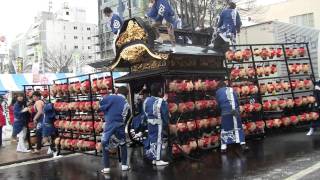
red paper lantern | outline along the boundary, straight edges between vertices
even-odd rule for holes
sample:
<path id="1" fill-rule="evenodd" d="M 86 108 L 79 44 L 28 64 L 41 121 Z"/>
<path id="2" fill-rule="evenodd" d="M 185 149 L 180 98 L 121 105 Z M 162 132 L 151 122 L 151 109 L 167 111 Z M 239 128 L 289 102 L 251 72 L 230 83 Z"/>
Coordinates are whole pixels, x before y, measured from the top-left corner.
<path id="1" fill-rule="evenodd" d="M 282 48 L 277 48 L 276 55 L 279 59 L 283 54 L 283 52 Z"/>
<path id="2" fill-rule="evenodd" d="M 278 128 L 282 125 L 282 121 L 279 119 L 274 119 L 273 122 L 273 127 Z"/>
<path id="3" fill-rule="evenodd" d="M 227 60 L 230 62 L 234 60 L 235 59 L 235 55 L 234 51 L 230 50 L 228 50 L 225 55 Z"/>
<path id="4" fill-rule="evenodd" d="M 275 121 L 271 120 L 267 120 L 266 123 L 266 127 L 269 128 L 273 128 L 273 122 Z"/>
<path id="5" fill-rule="evenodd" d="M 251 57 L 252 55 L 251 50 L 247 48 L 248 49 L 244 49 L 242 53 L 242 56 L 245 61 L 248 61 Z"/>
<path id="6" fill-rule="evenodd" d="M 289 117 L 283 117 L 281 120 L 283 125 L 285 126 L 289 126 L 291 123 L 291 121 Z"/>
<path id="7" fill-rule="evenodd" d="M 305 55 L 305 48 L 304 47 L 300 47 L 298 50 L 299 54 L 300 57 L 304 57 Z"/>
<path id="8" fill-rule="evenodd" d="M 269 53 L 267 49 L 265 48 L 264 48 L 261 50 L 261 54 L 260 55 L 263 60 L 264 60 L 268 59 L 266 58 L 269 57 Z"/>
<path id="9" fill-rule="evenodd" d="M 299 123 L 299 120 L 297 116 L 290 116 L 290 118 L 291 124 L 295 125 Z"/>
<path id="10" fill-rule="evenodd" d="M 272 46 L 269 50 L 269 59 L 273 59 L 276 55 L 276 51 Z"/>

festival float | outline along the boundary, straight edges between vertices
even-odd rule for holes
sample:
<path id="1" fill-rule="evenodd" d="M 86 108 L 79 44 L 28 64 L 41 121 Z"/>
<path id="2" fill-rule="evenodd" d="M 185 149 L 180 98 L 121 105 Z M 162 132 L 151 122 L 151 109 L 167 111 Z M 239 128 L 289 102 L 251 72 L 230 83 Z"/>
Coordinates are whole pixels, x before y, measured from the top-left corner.
<path id="1" fill-rule="evenodd" d="M 126 20 L 115 43 L 116 49 L 116 55 L 112 62 L 107 66 L 107 72 L 96 73 L 56 80 L 50 87 L 48 98 L 57 99 L 53 106 L 57 112 L 57 119 L 54 124 L 59 130 L 59 137 L 55 142 L 63 150 L 70 150 L 76 152 L 95 152 L 90 154 L 97 155 L 101 150 L 101 135 L 104 125 L 103 117 L 99 111 L 99 102 L 103 95 L 114 92 L 114 83 L 123 83 L 128 84 L 130 92 L 129 101 L 134 114 L 137 109 L 134 105 L 136 96 L 144 87 L 148 87 L 155 82 L 162 83 L 164 93 L 168 95 L 168 102 L 170 118 L 166 136 L 169 154 L 173 157 L 189 157 L 200 154 L 206 150 L 219 147 L 220 141 L 220 129 L 221 119 L 215 98 L 215 92 L 220 81 L 228 80 L 229 84 L 238 93 L 240 104 L 240 112 L 243 123 L 243 128 L 247 139 L 258 137 L 264 137 L 265 133 L 297 127 L 319 120 L 319 113 L 314 110 L 315 99 L 313 92 L 315 79 L 309 49 L 307 43 L 267 44 L 256 44 L 236 45 L 226 49 L 223 44 L 220 49 L 209 49 L 207 40 L 211 37 L 203 38 L 203 34 L 192 33 L 193 38 L 199 36 L 191 45 L 177 44 L 175 53 L 170 51 L 171 45 L 154 43 L 155 34 L 151 27 L 139 18 L 133 18 Z M 128 123 L 128 134 L 131 140 L 136 143 L 141 143 L 148 136 L 146 131 L 137 139 L 132 118 Z M 116 69 L 126 70 L 130 73 L 114 80 L 112 73 Z M 25 89 L 26 96 L 30 95 L 31 91 Z M 44 89 L 43 96 L 48 94 Z"/>

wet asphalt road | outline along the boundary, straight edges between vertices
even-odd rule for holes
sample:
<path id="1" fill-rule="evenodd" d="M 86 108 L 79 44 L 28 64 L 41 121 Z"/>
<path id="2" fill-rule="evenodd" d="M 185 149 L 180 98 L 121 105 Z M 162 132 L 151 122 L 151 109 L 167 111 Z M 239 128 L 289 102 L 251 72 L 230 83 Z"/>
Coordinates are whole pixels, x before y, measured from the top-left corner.
<path id="1" fill-rule="evenodd" d="M 250 143 L 251 150 L 247 153 L 243 154 L 237 149 L 231 149 L 227 154 L 223 155 L 218 152 L 210 151 L 200 157 L 199 161 L 183 160 L 175 160 L 170 166 L 159 168 L 154 167 L 146 162 L 141 158 L 142 154 L 140 148 L 135 148 L 130 151 L 130 164 L 132 168 L 129 172 L 123 172 L 119 171 L 117 159 L 112 160 L 112 165 L 113 169 L 109 175 L 103 175 L 99 172 L 102 167 L 100 157 L 96 157 L 84 155 L 75 155 L 54 160 L 45 160 L 42 162 L 33 162 L 27 165 L 13 165 L 6 167 L 0 167 L 0 179 L 7 180 L 23 179 L 24 180 L 78 180 L 101 179 L 124 180 L 143 180 L 141 179 L 152 180 L 198 180 L 231 179 L 284 179 L 302 171 L 320 162 L 320 133 L 310 137 L 305 136 L 305 132 L 284 134 L 269 137 L 261 141 L 254 141 Z M 320 174 L 319 170 L 306 175 L 305 174 L 303 179 L 319 179 Z"/>

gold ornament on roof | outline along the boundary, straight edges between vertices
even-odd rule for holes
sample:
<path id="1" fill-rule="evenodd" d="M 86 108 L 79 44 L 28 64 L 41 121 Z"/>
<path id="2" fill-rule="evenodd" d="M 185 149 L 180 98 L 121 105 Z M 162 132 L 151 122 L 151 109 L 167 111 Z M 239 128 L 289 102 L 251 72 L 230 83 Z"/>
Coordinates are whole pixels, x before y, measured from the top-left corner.
<path id="1" fill-rule="evenodd" d="M 120 47 L 125 44 L 131 42 L 135 40 L 146 40 L 146 34 L 143 28 L 142 28 L 135 22 L 131 20 L 128 23 L 126 31 L 121 34 L 120 35 L 117 42 L 116 41 L 116 46 L 119 47 Z"/>

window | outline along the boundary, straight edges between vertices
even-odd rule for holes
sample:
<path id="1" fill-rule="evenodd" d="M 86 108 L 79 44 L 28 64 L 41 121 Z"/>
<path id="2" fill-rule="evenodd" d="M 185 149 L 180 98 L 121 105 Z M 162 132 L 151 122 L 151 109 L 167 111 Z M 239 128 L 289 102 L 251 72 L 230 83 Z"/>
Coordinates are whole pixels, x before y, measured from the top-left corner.
<path id="1" fill-rule="evenodd" d="M 314 27 L 314 14 L 312 13 L 307 13 L 309 14 L 304 14 L 296 16 L 291 16 L 289 19 L 289 21 L 290 23 L 302 26 Z"/>
<path id="2" fill-rule="evenodd" d="M 64 25 L 63 29 L 66 30 L 66 27 Z"/>
<path id="3" fill-rule="evenodd" d="M 74 49 L 78 49 L 78 48 L 77 44 L 75 47 L 74 45 Z"/>
<path id="4" fill-rule="evenodd" d="M 91 29 L 92 28 L 88 27 L 87 30 L 90 31 Z"/>
<path id="5" fill-rule="evenodd" d="M 91 46 L 88 46 L 88 49 L 91 49 Z"/>
<path id="6" fill-rule="evenodd" d="M 78 37 L 76 36 L 74 36 L 74 39 L 78 39 Z"/>
<path id="7" fill-rule="evenodd" d="M 88 56 L 89 59 L 92 59 L 92 56 Z"/>
<path id="8" fill-rule="evenodd" d="M 64 35 L 64 39 L 66 39 L 66 35 Z"/>
<path id="9" fill-rule="evenodd" d="M 86 39 L 91 40 L 91 37 L 89 37 Z"/>
<path id="10" fill-rule="evenodd" d="M 67 10 L 66 15 L 69 15 L 69 12 Z"/>
<path id="11" fill-rule="evenodd" d="M 78 29 L 77 26 L 74 26 L 74 30 L 77 30 Z"/>
<path id="12" fill-rule="evenodd" d="M 67 48 L 66 44 L 64 47 L 65 51 Z"/>

